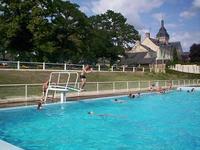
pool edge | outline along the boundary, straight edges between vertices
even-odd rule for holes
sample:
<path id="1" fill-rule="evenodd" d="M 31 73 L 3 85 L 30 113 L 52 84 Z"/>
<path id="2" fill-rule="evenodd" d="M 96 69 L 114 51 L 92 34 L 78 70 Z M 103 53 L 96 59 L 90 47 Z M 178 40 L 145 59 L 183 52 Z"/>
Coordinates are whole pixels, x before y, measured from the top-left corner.
<path id="1" fill-rule="evenodd" d="M 9 143 L 0 139 L 0 147 L 6 150 L 23 150 L 23 149 Z"/>

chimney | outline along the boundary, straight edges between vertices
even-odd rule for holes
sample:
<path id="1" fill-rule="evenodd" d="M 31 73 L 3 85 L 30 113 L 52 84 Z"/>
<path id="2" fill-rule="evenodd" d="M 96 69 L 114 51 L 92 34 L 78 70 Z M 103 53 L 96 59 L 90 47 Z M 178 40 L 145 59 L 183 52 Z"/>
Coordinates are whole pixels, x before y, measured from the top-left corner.
<path id="1" fill-rule="evenodd" d="M 141 43 L 138 39 L 135 44 L 138 45 L 142 44 Z"/>
<path id="2" fill-rule="evenodd" d="M 150 38 L 150 33 L 148 31 L 146 34 L 145 32 L 145 37 L 148 38 Z"/>

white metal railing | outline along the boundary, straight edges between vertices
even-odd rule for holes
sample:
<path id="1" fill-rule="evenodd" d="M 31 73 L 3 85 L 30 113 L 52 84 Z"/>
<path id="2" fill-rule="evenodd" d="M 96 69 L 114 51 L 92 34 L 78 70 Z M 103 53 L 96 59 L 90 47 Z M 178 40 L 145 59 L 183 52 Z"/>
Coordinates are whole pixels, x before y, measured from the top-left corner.
<path id="1" fill-rule="evenodd" d="M 86 87 L 85 85 L 86 92 L 83 92 L 83 94 L 89 93 L 90 94 L 111 93 L 127 92 L 132 91 L 149 90 L 150 86 L 153 84 L 157 84 L 157 86 L 165 88 L 169 88 L 169 86 L 175 87 L 184 86 L 200 86 L 200 79 L 185 79 L 181 80 L 160 80 L 140 81 L 125 81 L 105 82 L 87 82 Z M 28 101 L 38 99 L 42 97 L 42 84 L 1 84 L 0 87 L 0 102 L 2 101 L 17 100 L 26 100 Z M 74 94 L 76 97 L 76 92 L 71 92 L 67 94 Z M 72 84 L 74 83 L 70 83 L 68 84 Z M 80 95 L 82 94 L 81 92 Z"/>
<path id="2" fill-rule="evenodd" d="M 12 61 L 0 61 L 0 70 L 37 70 L 41 71 L 42 70 L 51 70 L 49 71 L 56 70 L 63 71 L 68 70 L 79 71 L 85 66 L 81 64 L 76 64 L 58 63 L 54 63 L 36 62 L 30 62 Z M 140 71 L 141 72 L 151 72 L 152 69 L 149 67 L 142 67 L 126 66 L 124 65 L 120 66 L 114 65 L 110 67 L 110 66 L 105 65 L 101 65 L 97 64 L 99 65 L 93 66 L 93 70 L 96 71 L 102 71 L 119 72 L 123 72 L 127 71 L 134 72 Z"/>

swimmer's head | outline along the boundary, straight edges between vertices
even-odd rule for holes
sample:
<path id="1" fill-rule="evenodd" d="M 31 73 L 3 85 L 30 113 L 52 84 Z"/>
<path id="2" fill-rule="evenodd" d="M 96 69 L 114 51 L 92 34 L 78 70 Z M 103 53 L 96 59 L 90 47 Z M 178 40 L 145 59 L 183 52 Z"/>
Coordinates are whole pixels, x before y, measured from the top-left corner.
<path id="1" fill-rule="evenodd" d="M 89 112 L 87 113 L 91 115 L 95 113 L 93 111 L 89 111 L 91 112 Z"/>
<path id="2" fill-rule="evenodd" d="M 116 98 L 115 101 L 118 101 Z"/>

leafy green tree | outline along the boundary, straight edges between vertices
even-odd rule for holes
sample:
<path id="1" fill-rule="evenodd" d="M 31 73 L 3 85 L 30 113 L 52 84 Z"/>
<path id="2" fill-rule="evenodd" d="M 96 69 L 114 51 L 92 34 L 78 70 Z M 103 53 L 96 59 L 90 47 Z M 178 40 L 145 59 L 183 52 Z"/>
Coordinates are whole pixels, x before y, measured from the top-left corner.
<path id="1" fill-rule="evenodd" d="M 193 44 L 190 48 L 190 56 L 189 54 L 190 58 L 190 61 L 194 63 L 194 62 L 199 63 L 200 63 L 200 44 Z"/>
<path id="2" fill-rule="evenodd" d="M 84 27 L 87 22 L 87 17 L 78 9 L 78 5 L 70 3 L 69 1 L 55 0 L 57 1 L 49 0 L 31 0 L 27 1 L 21 0 L 14 0 L 12 1 L 2 0 L 0 4 L 0 17 L 1 21 L 0 23 L 1 31 L 6 31 L 6 35 L 5 48 L 11 50 L 12 53 L 19 54 L 19 60 L 30 60 L 30 57 L 34 57 L 38 60 L 42 61 L 45 60 L 58 61 L 62 61 L 69 59 L 76 59 L 82 49 L 81 48 L 82 44 L 82 40 L 84 33 Z"/>
<path id="3" fill-rule="evenodd" d="M 109 60 L 111 64 L 115 63 L 115 61 L 119 59 L 118 56 L 123 54 L 124 53 L 124 49 L 127 48 L 137 40 L 139 39 L 139 35 L 137 31 L 135 30 L 133 26 L 126 23 L 126 18 L 124 18 L 124 16 L 119 13 L 115 13 L 114 11 L 109 10 L 104 14 L 98 15 L 90 17 L 90 20 L 92 28 L 96 32 L 101 33 L 100 32 L 104 33 L 104 34 L 97 36 L 98 40 L 95 40 L 102 44 L 101 47 L 102 47 L 101 52 L 101 56 L 97 55 L 96 56 L 97 58 L 104 57 Z M 97 48 L 98 50 L 99 45 L 93 44 L 94 45 L 90 45 L 91 49 L 95 50 L 95 53 L 98 53 Z M 104 37 L 106 37 L 106 42 L 104 41 Z"/>
<path id="4" fill-rule="evenodd" d="M 5 43 L 6 43 L 5 47 L 13 52 L 17 52 L 18 53 L 20 57 L 27 54 L 29 52 L 31 52 L 32 47 L 33 49 L 32 38 L 32 34 L 28 28 L 27 27 L 28 23 L 29 25 L 30 15 L 30 8 L 31 2 L 27 1 L 23 1 L 19 0 L 11 1 L 2 0 L 1 3 L 0 7 L 1 15 L 0 14 L 1 22 L 1 29 L 4 31 L 6 31 L 6 38 Z M 21 58 L 25 58 L 27 57 L 23 57 Z"/>

